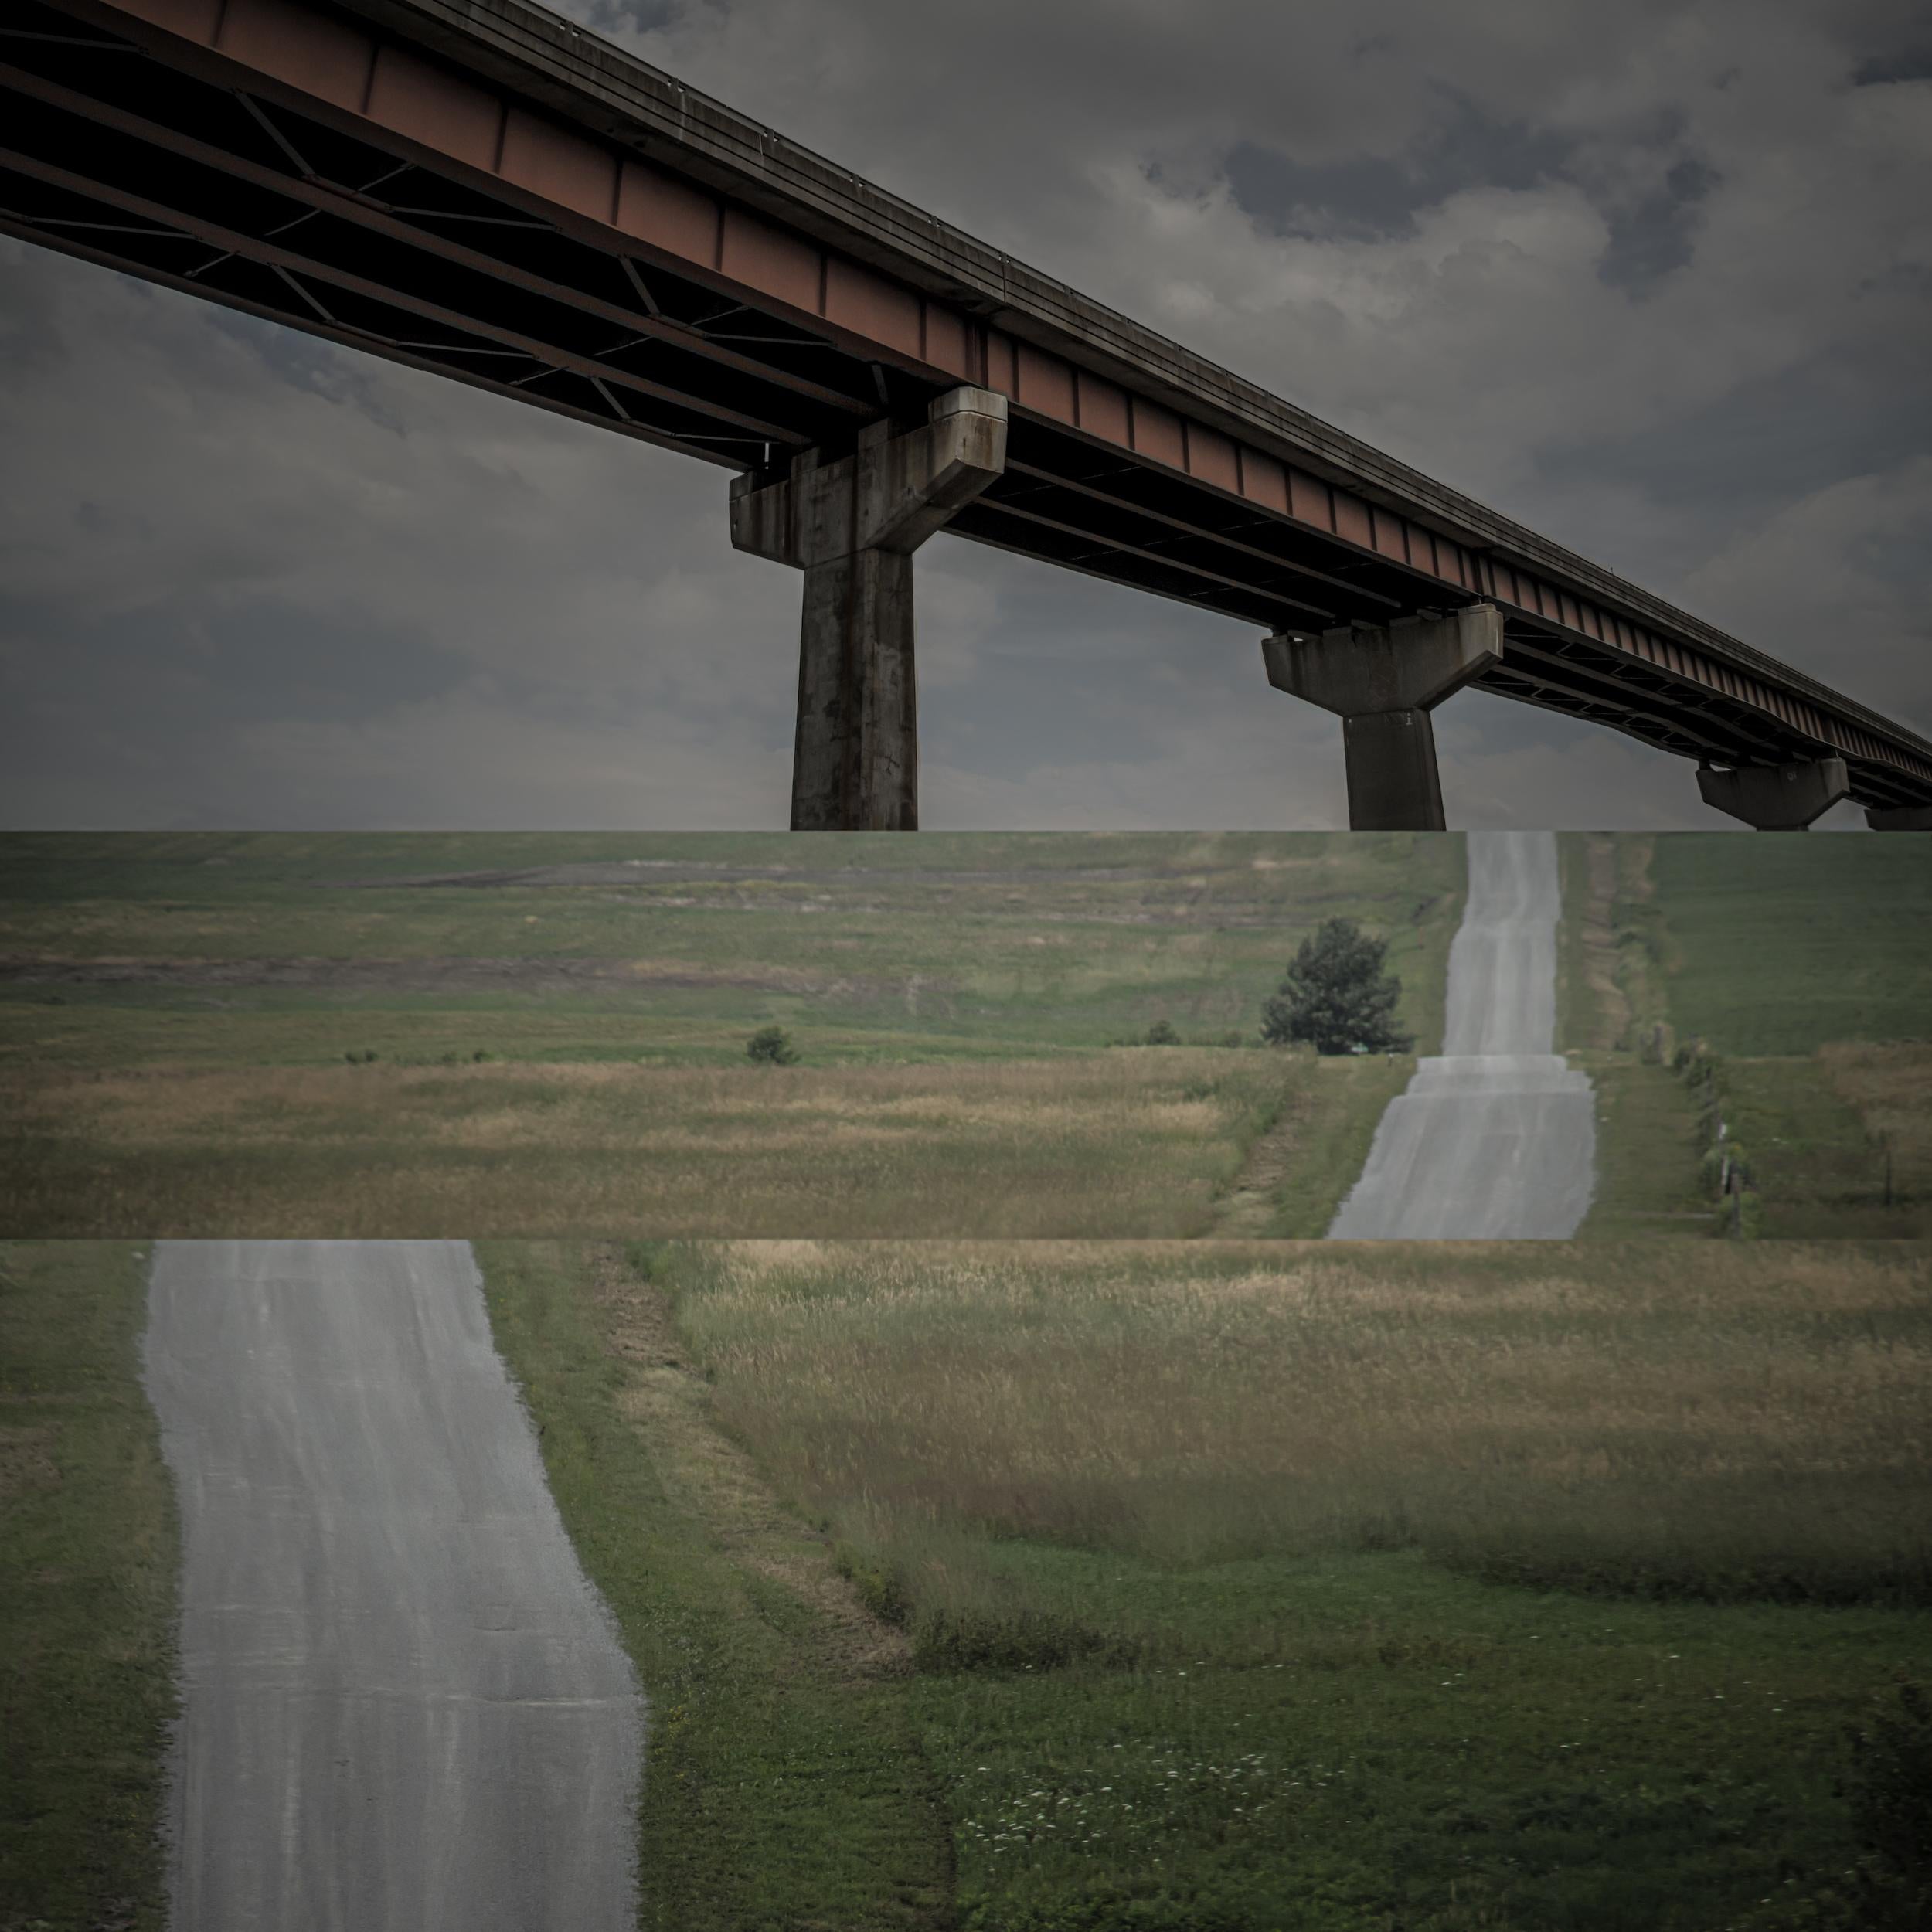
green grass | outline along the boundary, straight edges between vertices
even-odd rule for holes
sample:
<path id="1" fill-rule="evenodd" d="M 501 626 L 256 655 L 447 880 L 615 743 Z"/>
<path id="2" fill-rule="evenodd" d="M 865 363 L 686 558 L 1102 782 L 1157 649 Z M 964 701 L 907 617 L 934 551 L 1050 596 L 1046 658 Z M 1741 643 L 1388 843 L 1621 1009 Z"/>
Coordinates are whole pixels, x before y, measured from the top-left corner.
<path id="1" fill-rule="evenodd" d="M 1277 1128 L 1284 1143 L 1277 1159 L 1250 1158 L 1252 1175 L 1257 1164 L 1267 1209 L 1256 1226 L 1223 1216 L 1213 1230 L 1222 1236 L 1255 1235 L 1288 1239 L 1321 1239 L 1365 1165 L 1377 1124 L 1387 1106 L 1406 1087 L 1414 1070 L 1415 1060 L 1405 1055 L 1389 1060 L 1379 1056 L 1337 1057 L 1305 1063 L 1312 1070 L 1308 1083 L 1294 1087 Z"/>
<path id="2" fill-rule="evenodd" d="M 1689 1095 L 1661 1068 L 1645 1063 L 1638 1046 L 1700 1039 L 1724 1060 L 1730 1131 L 1748 1152 L 1761 1204 L 1756 1233 L 1801 1239 L 1923 1238 L 1932 1228 L 1932 1058 L 1927 1057 L 1923 935 L 1932 917 L 1932 877 L 1917 840 L 1799 835 L 1566 835 L 1563 845 L 1566 898 L 1560 947 L 1560 1021 L 1568 1046 L 1598 1049 L 1587 1057 L 1598 1090 L 1598 1196 L 1583 1232 L 1609 1237 L 1693 1227 L 1692 1210 L 1704 1202 L 1708 1226 L 1717 1226 Z M 1883 1135 L 1892 1143 L 1895 1198 L 1885 1202 Z M 1592 848 L 1600 860 L 1594 901 L 1589 893 Z"/>
<path id="3" fill-rule="evenodd" d="M 44 1234 L 845 1234 L 1175 1235 L 1207 1232 L 1270 1122 L 1305 1117 L 1307 1174 L 1270 1182 L 1291 1228 L 1322 1226 L 1347 1182 L 1335 1150 L 1366 1147 L 1376 1082 L 1328 1077 L 1258 1044 L 1259 1013 L 1304 934 L 1342 913 L 1384 934 L 1405 989 L 1402 1019 L 1427 1044 L 1440 1036 L 1443 970 L 1463 890 L 1460 838 L 1413 835 L 998 835 L 944 836 L 609 835 L 20 835 L 0 840 L 0 1114 L 13 1181 L 0 1230 Z M 747 1039 L 774 1023 L 793 1037 L 803 1063 L 783 1070 L 747 1066 Z M 1131 1049 L 1159 1021 L 1179 1032 L 1179 1050 Z"/>
<path id="4" fill-rule="evenodd" d="M 1841 1878 L 1859 1849 L 1835 1786 L 1844 1767 L 1843 1726 L 1884 1699 L 1898 1671 L 1923 1667 L 1923 1634 L 1896 1613 L 1600 1604 L 1487 1587 L 1397 1554 L 1259 1563 L 1182 1579 L 1077 1553 L 1061 1558 L 1056 1581 L 1092 1599 L 1137 1589 L 1186 1620 L 1214 1597 L 1246 1596 L 1280 1644 L 1273 1662 L 1229 1655 L 1206 1632 L 1168 1665 L 962 1674 L 918 1681 L 913 1700 L 957 1821 L 961 1919 L 977 1932 L 1244 1932 L 1270 1927 L 1341 1932 L 1697 1932 L 1829 1923 Z"/>
<path id="5" fill-rule="evenodd" d="M 1657 912 L 1668 933 L 1668 1003 L 1679 1036 L 1700 1036 L 1725 1055 L 1753 1056 L 1805 1055 L 1831 1042 L 1911 1039 L 1929 1034 L 1925 935 L 1932 927 L 1932 872 L 1924 841 L 1910 837 L 1796 835 L 1672 834 L 1655 836 L 1650 869 Z"/>
<path id="6" fill-rule="evenodd" d="M 1835 1088 L 1826 1061 L 1808 1058 L 1730 1059 L 1724 1062 L 1725 1114 L 1732 1138 L 1745 1150 L 1760 1208 L 1762 1233 L 1803 1239 L 1855 1234 L 1865 1238 L 1932 1238 L 1932 1192 L 1922 1179 L 1923 1155 L 1910 1168 L 1899 1162 L 1893 1202 L 1886 1203 L 1884 1155 L 1859 1112 Z M 1915 1136 L 1906 1149 L 1917 1155 L 1929 1135 L 1922 1087 Z"/>
<path id="7" fill-rule="evenodd" d="M 592 1251 L 580 1244 L 484 1243 L 480 1253 L 495 1339 L 539 1423 L 550 1487 L 587 1571 L 613 1611 L 649 1701 L 638 1845 L 645 1926 L 685 1932 L 873 1932 L 951 1924 L 950 1848 L 899 1681 L 854 1668 L 823 1615 L 767 1559 L 801 1535 L 770 1529 L 748 1549 L 745 1520 L 756 1509 L 740 1484 L 726 1512 L 713 1505 L 705 1447 L 678 1396 L 641 1413 L 632 1395 L 663 1354 L 633 1366 L 613 1345 L 618 1315 L 595 1298 Z"/>
<path id="8" fill-rule="evenodd" d="M 1590 1212 L 1578 1233 L 1582 1238 L 1619 1240 L 1658 1235 L 1716 1233 L 1716 1208 L 1702 1182 L 1696 1111 L 1688 1088 L 1670 1068 L 1644 1063 L 1634 1055 L 1600 1053 L 1574 1054 L 1573 1061 L 1590 1074 L 1597 1097 L 1597 1185 Z"/>
<path id="9" fill-rule="evenodd" d="M 1421 835 L 10 835 L 0 842 L 0 923 L 9 959 L 38 964 L 37 977 L 0 978 L 0 1057 L 92 1066 L 323 1063 L 365 1046 L 395 1059 L 485 1049 L 507 1058 L 730 1059 L 758 1025 L 786 1025 L 814 1061 L 1085 1049 L 1142 1036 L 1158 1019 L 1197 1041 L 1258 1028 L 1259 1011 L 1302 937 L 1328 916 L 1354 917 L 1386 937 L 1406 992 L 1400 1018 L 1426 1043 L 1440 1036 L 1443 968 L 1463 886 L 1460 838 Z M 101 985 L 49 975 L 48 967 L 171 962 L 171 983 Z M 270 961 L 311 961 L 301 986 L 277 983 Z M 590 866 L 604 873 L 518 877 L 517 869 Z M 408 883 L 466 873 L 468 885 Z"/>
<path id="10" fill-rule="evenodd" d="M 1715 1932 L 1852 1926 L 1844 1878 L 1866 1853 L 1844 1791 L 1847 1733 L 1928 1664 L 1926 1457 L 1932 1301 L 1924 1253 L 1877 1248 L 1498 1247 L 1372 1253 L 1259 1247 L 832 1247 L 796 1243 L 651 1252 L 649 1264 L 677 1291 L 679 1356 L 709 1389 L 705 1413 L 752 1454 L 804 1524 L 825 1522 L 873 1609 L 903 1629 L 917 1669 L 883 1688 L 910 1739 L 901 1776 L 944 1808 L 960 1924 L 971 1932 L 1211 1932 L 1282 1926 L 1321 1932 Z M 606 1299 L 568 1376 L 526 1383 L 539 1417 L 611 1412 L 656 1354 L 632 1345 Z M 632 1536 L 658 1500 L 559 1483 L 573 1533 Z M 710 1548 L 742 1553 L 744 1542 L 713 1492 Z M 767 1825 L 734 1816 L 755 1867 Z M 844 1733 L 794 1733 L 807 1757 Z M 499 1332 L 517 1295 L 492 1285 Z M 636 1590 L 668 1566 L 638 1562 Z"/>
<path id="11" fill-rule="evenodd" d="M 145 1269 L 142 1250 L 121 1243 L 10 1243 L 0 1247 L 0 1925 L 11 1932 L 99 1932 L 99 1928 L 161 1928 L 164 1921 L 164 1730 L 173 1712 L 176 1531 L 172 1493 L 139 1379 L 138 1341 L 144 1325 Z"/>

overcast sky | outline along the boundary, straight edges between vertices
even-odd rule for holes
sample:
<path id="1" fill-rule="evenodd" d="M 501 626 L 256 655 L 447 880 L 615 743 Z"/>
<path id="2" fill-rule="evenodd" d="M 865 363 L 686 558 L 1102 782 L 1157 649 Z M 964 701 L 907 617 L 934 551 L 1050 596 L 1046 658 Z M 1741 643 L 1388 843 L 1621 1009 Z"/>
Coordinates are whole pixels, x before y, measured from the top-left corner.
<path id="1" fill-rule="evenodd" d="M 849 0 L 575 0 L 563 9 L 738 108 L 1919 730 L 1932 733 L 1932 36 L 1920 0 L 980 0 L 970 8 Z M 787 813 L 799 580 L 729 547 L 723 472 L 0 240 L 0 821 L 13 826 L 728 827 L 782 825 Z M 918 562 L 924 822 L 935 827 L 1323 826 L 1344 824 L 1338 723 L 1267 688 L 1255 629 L 940 536 Z M 1451 823 L 1708 826 L 1689 767 L 1600 730 L 1468 692 L 1436 714 Z"/>

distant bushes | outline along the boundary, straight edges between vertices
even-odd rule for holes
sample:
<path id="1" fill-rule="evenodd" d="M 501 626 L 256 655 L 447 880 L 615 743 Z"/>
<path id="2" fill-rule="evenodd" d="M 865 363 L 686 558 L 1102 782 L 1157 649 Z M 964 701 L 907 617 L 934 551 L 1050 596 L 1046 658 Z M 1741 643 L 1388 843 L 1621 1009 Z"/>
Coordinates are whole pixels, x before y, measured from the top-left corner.
<path id="1" fill-rule="evenodd" d="M 1696 1039 L 1675 1048 L 1670 1064 L 1692 1091 L 1697 1111 L 1698 1131 L 1701 1148 L 1700 1170 L 1716 1210 L 1719 1232 L 1736 1238 L 1751 1238 L 1761 1230 L 1763 1205 L 1747 1152 L 1730 1133 L 1727 1114 L 1729 1093 L 1724 1061 Z"/>
<path id="2" fill-rule="evenodd" d="M 446 1066 L 490 1063 L 495 1056 L 486 1049 L 478 1049 L 466 1052 L 457 1049 L 445 1050 L 432 1062 L 400 1060 L 393 1063 L 403 1066 L 434 1063 Z M 352 1066 L 376 1064 L 381 1056 L 374 1049 L 364 1049 L 348 1050 L 343 1056 L 345 1063 Z"/>
<path id="3" fill-rule="evenodd" d="M 747 1057 L 755 1064 L 785 1066 L 796 1064 L 801 1056 L 784 1029 L 774 1024 L 757 1029 L 748 1039 L 746 1049 Z"/>

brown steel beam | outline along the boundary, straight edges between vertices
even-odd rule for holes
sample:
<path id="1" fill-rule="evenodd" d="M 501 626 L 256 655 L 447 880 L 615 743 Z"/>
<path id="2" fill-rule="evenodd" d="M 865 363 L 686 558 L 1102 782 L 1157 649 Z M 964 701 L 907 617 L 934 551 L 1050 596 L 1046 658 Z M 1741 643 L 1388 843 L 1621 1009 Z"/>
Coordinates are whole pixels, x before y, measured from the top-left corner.
<path id="1" fill-rule="evenodd" d="M 1661 736 L 1672 738 L 1682 750 L 1680 755 L 1693 756 L 1702 751 L 1734 756 L 1736 745 L 1686 728 L 1678 718 L 1628 704 L 1614 704 L 1525 668 L 1521 645 L 1513 639 L 1506 641 L 1505 666 L 1478 680 L 1475 687 L 1579 716 L 1655 743 Z M 1548 696 L 1533 699 L 1502 687 L 1509 682 L 1526 684 Z"/>
<path id="2" fill-rule="evenodd" d="M 0 85 L 64 111 L 415 248 L 442 260 L 500 279 L 510 285 L 675 345 L 705 359 L 864 419 L 877 413 L 873 403 L 739 352 L 694 327 L 617 304 L 539 276 L 398 218 L 396 206 L 322 177 L 283 173 L 23 70 L 0 63 Z M 583 247 L 552 224 L 530 223 L 529 226 Z M 832 349 L 836 345 L 804 338 L 798 346 Z M 733 338 L 777 343 L 785 338 Z"/>
<path id="3" fill-rule="evenodd" d="M 745 440 L 806 447 L 811 440 L 800 431 L 718 403 L 693 401 L 689 393 L 442 305 L 216 223 L 7 148 L 0 148 L 0 167 L 175 230 L 236 257 L 318 280 L 329 286 L 519 352 L 536 362 L 603 381 L 752 433 Z"/>
<path id="4" fill-rule="evenodd" d="M 1772 714 L 1699 682 L 1689 679 L 1551 621 L 1518 619 L 1512 612 L 1506 634 L 1510 652 L 1565 667 L 1591 683 L 1619 691 L 1628 699 L 1642 689 L 1612 667 L 1624 664 L 1677 697 L 1676 710 L 1690 716 L 1707 716 L 1720 706 L 1728 721 L 1733 713 L 1743 712 L 1757 722 L 1753 728 L 1737 727 L 1732 743 L 1785 757 L 1791 746 L 1804 747 L 1808 756 L 1815 750 L 1815 744 Z M 1533 640 L 1539 634 L 1572 647 L 1569 651 L 1556 651 Z"/>
<path id="5" fill-rule="evenodd" d="M 1301 621 L 1335 622 L 1335 614 L 1263 584 L 1236 578 L 1153 549 L 1023 507 L 1007 497 L 988 495 L 980 498 L 977 509 L 1017 519 L 1093 543 L 1092 557 L 1122 554 L 1139 557 L 1158 565 L 1299 613 Z M 1070 565 L 1087 560 L 1063 559 Z"/>
<path id="6" fill-rule="evenodd" d="M 288 311 L 144 264 L 131 270 L 125 257 L 63 236 L 55 236 L 0 209 L 0 232 L 60 253 L 123 274 L 137 273 L 143 280 L 208 301 L 213 304 L 290 328 L 496 396 L 514 400 L 734 471 L 743 468 L 741 460 L 713 448 L 681 441 L 672 434 L 638 422 L 619 420 L 528 389 L 518 390 L 478 372 L 434 359 L 360 330 L 328 325 L 312 318 L 299 318 Z"/>
<path id="7" fill-rule="evenodd" d="M 1009 474 L 1032 478 L 1047 486 L 1081 495 L 1121 512 L 1160 523 L 1185 536 L 1213 543 L 1278 569 L 1287 568 L 1311 580 L 1344 593 L 1349 599 L 1373 604 L 1393 614 L 1403 611 L 1401 602 L 1315 567 L 1295 563 L 1209 525 L 1184 519 L 1107 492 L 1091 478 L 1077 478 L 1024 461 L 1009 461 Z M 1328 549 L 1346 549 L 1342 540 L 1311 529 L 1308 537 Z M 1458 593 L 1451 585 L 1441 587 L 1455 602 L 1475 601 L 1475 593 Z M 1145 474 L 1135 466 L 1121 464 L 1119 474 Z M 1338 614 L 1325 609 L 1321 613 L 1332 622 Z M 1265 527 L 1267 519 L 1256 518 L 1253 526 Z M 1009 502 L 1011 497 L 1002 492 L 999 501 Z M 1389 560 L 1377 556 L 1375 562 L 1386 566 Z"/>

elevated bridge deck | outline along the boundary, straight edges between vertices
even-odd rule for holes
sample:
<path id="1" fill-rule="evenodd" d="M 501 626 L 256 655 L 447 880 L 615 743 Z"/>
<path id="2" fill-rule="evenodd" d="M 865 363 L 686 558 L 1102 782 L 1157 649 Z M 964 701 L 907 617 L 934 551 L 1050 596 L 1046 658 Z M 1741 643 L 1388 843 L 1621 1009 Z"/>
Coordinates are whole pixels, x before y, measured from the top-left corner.
<path id="1" fill-rule="evenodd" d="M 1005 399 L 1005 458 L 986 486 L 949 512 L 954 533 L 1216 612 L 1290 640 L 1437 620 L 1483 604 L 1500 613 L 1500 647 L 1481 658 L 1477 686 L 1607 726 L 1705 765 L 1765 768 L 1841 759 L 1850 797 L 1894 817 L 1932 808 L 1932 745 L 1910 730 L 910 206 L 525 0 L 16 0 L 0 30 L 0 231 L 747 474 L 755 485 L 783 480 L 801 451 L 835 461 L 879 423 L 909 425 L 962 388 Z"/>

